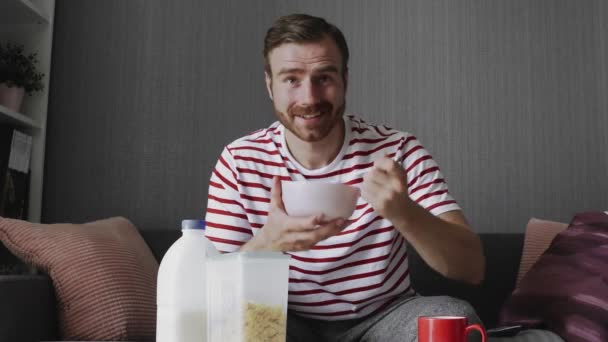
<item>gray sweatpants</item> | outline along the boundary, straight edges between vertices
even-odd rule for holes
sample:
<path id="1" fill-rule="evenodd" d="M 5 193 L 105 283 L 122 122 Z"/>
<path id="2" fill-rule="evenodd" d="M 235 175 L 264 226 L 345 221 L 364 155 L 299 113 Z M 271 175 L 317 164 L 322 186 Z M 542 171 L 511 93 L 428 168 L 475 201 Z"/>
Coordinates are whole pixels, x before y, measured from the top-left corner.
<path id="1" fill-rule="evenodd" d="M 444 296 L 427 297 L 423 296 L 401 297 L 390 306 L 382 311 L 367 317 L 360 319 L 336 321 L 323 321 L 302 317 L 292 313 L 288 313 L 287 332 L 287 342 L 294 342 L 352 342 L 372 342 L 379 341 L 386 342 L 397 341 L 402 342 L 417 341 L 417 317 L 422 316 L 467 316 L 469 324 L 477 323 L 482 324 L 471 305 L 464 301 L 452 297 Z M 476 332 L 472 332 L 468 341 L 481 341 L 480 335 Z"/>

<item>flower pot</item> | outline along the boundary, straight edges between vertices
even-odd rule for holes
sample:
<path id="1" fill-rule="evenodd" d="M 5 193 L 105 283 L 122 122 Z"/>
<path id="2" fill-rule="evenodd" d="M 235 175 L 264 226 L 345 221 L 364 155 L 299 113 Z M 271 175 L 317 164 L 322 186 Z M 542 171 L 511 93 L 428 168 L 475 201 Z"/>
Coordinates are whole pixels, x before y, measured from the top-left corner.
<path id="1" fill-rule="evenodd" d="M 24 88 L 20 87 L 9 87 L 4 83 L 0 83 L 0 105 L 1 105 L 15 112 L 19 112 L 25 92 Z"/>

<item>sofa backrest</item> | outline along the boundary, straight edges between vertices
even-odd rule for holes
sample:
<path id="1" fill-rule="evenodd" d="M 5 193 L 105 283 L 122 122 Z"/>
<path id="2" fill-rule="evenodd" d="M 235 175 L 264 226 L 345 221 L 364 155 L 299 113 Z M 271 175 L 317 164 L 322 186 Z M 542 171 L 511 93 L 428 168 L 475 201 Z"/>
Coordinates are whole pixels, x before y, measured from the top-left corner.
<path id="1" fill-rule="evenodd" d="M 181 230 L 140 230 L 140 233 L 150 248 L 159 263 L 166 252 L 176 240 L 180 238 L 182 234 Z"/>
<path id="2" fill-rule="evenodd" d="M 515 286 L 523 245 L 524 233 L 505 234 L 483 233 L 480 234 L 486 259 L 486 272 L 484 281 L 479 285 L 471 285 L 445 278 L 430 268 L 419 256 L 414 250 L 409 251 L 412 283 L 417 292 L 423 295 L 448 295 L 466 300 L 474 306 L 478 314 L 486 326 L 490 328 L 495 326 L 498 320 L 498 315 L 502 305 L 510 295 Z"/>

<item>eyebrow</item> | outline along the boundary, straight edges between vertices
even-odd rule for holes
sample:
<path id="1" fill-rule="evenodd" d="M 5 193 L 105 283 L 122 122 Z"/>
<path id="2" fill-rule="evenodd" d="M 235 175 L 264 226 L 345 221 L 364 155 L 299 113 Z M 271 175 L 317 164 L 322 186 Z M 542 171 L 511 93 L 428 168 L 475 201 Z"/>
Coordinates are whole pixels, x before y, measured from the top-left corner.
<path id="1" fill-rule="evenodd" d="M 283 75 L 286 74 L 299 74 L 304 73 L 304 70 L 300 68 L 285 68 L 280 70 L 277 74 L 277 76 Z M 338 69 L 334 66 L 332 65 L 328 65 L 315 70 L 314 69 L 314 73 L 333 72 L 338 73 Z"/>
<path id="2" fill-rule="evenodd" d="M 328 72 L 333 72 L 338 73 L 338 69 L 333 65 L 329 65 L 322 67 L 314 71 L 319 73 Z"/>

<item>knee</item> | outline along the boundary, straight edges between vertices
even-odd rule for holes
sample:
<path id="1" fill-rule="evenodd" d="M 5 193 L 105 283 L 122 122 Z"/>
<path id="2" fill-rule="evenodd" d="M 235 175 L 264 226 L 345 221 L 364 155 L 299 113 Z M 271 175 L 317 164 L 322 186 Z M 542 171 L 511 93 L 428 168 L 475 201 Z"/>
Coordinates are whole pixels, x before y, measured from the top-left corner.
<path id="1" fill-rule="evenodd" d="M 447 296 L 443 296 L 441 299 L 445 305 L 446 315 L 453 316 L 458 316 L 467 317 L 468 324 L 480 324 L 483 328 L 483 324 L 476 313 L 472 305 L 465 301 L 457 298 Z M 467 340 L 470 342 L 477 342 L 481 341 L 481 335 L 476 332 L 474 332 L 469 335 Z"/>
<path id="2" fill-rule="evenodd" d="M 442 296 L 441 300 L 445 308 L 445 314 L 452 316 L 460 316 L 467 317 L 469 324 L 475 323 L 480 324 L 480 320 L 477 315 L 474 308 L 466 301 L 457 298 L 446 296 Z"/>

